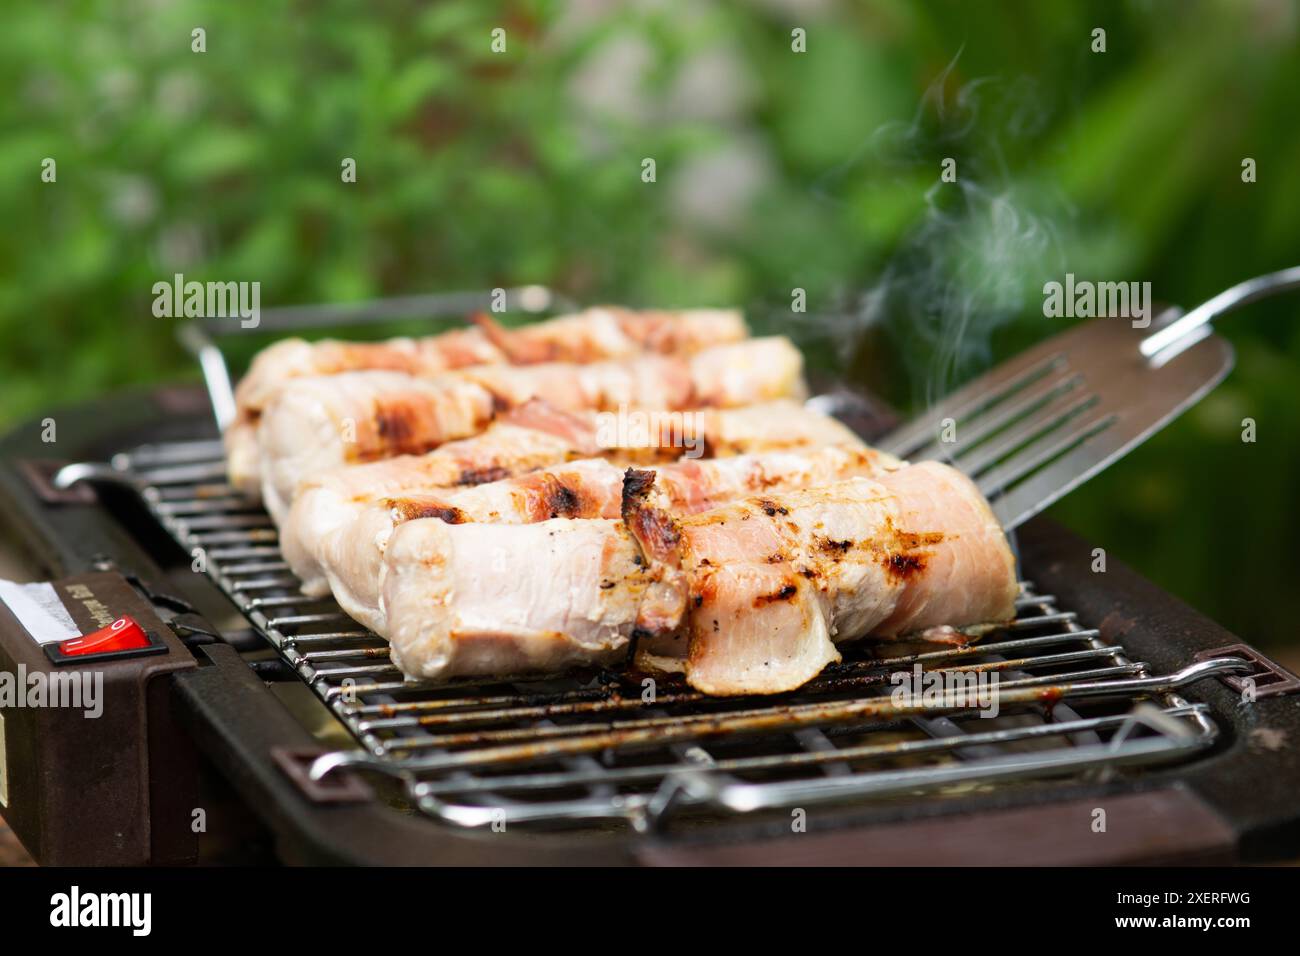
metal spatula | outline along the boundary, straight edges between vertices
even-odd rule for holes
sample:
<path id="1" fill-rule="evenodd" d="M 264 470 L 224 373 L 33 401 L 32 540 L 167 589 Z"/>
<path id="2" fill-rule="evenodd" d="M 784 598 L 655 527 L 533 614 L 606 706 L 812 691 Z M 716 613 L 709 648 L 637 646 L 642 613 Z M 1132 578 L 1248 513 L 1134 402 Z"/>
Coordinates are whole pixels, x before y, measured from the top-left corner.
<path id="1" fill-rule="evenodd" d="M 962 387 L 925 414 L 875 443 L 879 448 L 912 461 L 935 459 L 948 462 L 974 479 L 1007 530 L 1017 527 L 1130 451 L 1198 401 L 1227 375 L 1235 362 L 1232 345 L 1211 331 L 1209 320 L 1236 307 L 1280 291 L 1300 287 L 1300 266 L 1240 283 L 1185 314 L 1176 308 L 1166 310 L 1142 330 L 1125 317 L 1092 319 L 1051 338 Z"/>

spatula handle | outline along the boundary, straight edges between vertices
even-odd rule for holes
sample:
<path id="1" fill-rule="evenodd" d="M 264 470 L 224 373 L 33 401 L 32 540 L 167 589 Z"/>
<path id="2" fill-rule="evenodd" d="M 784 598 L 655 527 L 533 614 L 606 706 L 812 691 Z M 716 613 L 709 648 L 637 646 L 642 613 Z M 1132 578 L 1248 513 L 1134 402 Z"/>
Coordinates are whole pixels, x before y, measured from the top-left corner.
<path id="1" fill-rule="evenodd" d="M 1181 340 L 1207 324 L 1214 318 L 1243 305 L 1284 291 L 1300 288 L 1300 265 L 1253 278 L 1239 283 L 1220 293 L 1188 312 L 1178 319 L 1147 337 L 1141 343 L 1140 352 L 1149 359 L 1172 344 Z"/>

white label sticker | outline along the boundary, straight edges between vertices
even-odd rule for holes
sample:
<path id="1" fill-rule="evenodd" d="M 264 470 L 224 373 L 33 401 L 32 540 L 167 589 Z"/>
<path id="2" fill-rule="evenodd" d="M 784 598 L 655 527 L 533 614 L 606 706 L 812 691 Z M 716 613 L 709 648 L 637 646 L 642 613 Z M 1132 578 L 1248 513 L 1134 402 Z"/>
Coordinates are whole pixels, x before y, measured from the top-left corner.
<path id="1" fill-rule="evenodd" d="M 48 583 L 21 584 L 0 579 L 0 598 L 39 645 L 67 640 L 81 636 L 74 622 L 52 585 Z"/>
<path id="2" fill-rule="evenodd" d="M 5 724 L 3 714 L 0 712 L 0 807 L 8 807 L 8 790 Z"/>

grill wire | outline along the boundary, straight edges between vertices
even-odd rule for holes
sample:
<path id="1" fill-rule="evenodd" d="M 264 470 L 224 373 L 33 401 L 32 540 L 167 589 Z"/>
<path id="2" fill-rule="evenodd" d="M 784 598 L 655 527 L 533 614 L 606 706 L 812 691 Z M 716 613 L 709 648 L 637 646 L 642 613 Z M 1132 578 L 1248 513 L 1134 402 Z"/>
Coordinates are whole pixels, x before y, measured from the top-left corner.
<path id="1" fill-rule="evenodd" d="M 711 698 L 695 692 L 678 677 L 595 672 L 550 679 L 514 679 L 432 686 L 407 682 L 389 660 L 386 642 L 353 621 L 329 598 L 305 598 L 279 552 L 277 531 L 267 514 L 228 485 L 220 441 L 188 441 L 143 446 L 116 456 L 111 465 L 186 552 L 202 549 L 208 575 L 355 737 L 361 749 L 325 755 L 313 768 L 320 777 L 344 767 L 374 771 L 400 780 L 413 804 L 435 818 L 456 826 L 605 824 L 612 820 L 642 831 L 685 818 L 930 793 L 950 795 L 1011 780 L 1046 777 L 1096 780 L 1124 766 L 1146 766 L 1185 758 L 1214 744 L 1218 731 L 1205 706 L 1186 702 L 1175 689 L 1217 671 L 1201 664 L 1167 677 L 1151 677 L 1149 670 L 1024 580 L 1014 622 L 969 645 L 842 644 L 845 659 L 796 693 L 777 697 Z M 890 702 L 891 673 L 923 671 L 997 674 L 998 716 L 981 718 L 968 703 L 923 699 L 901 708 Z"/>

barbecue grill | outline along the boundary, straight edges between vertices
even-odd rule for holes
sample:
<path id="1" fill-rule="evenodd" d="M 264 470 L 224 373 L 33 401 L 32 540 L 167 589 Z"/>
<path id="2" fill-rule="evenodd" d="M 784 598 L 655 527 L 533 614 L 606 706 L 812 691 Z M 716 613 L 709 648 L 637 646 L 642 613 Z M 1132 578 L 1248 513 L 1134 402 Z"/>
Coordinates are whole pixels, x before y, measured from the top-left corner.
<path id="1" fill-rule="evenodd" d="M 304 598 L 280 554 L 273 522 L 226 483 L 216 419 L 229 416 L 229 378 L 210 328 L 195 325 L 183 334 L 200 359 L 209 388 L 167 387 L 56 414 L 58 442 L 43 443 L 41 422 L 20 427 L 1 443 L 0 502 L 35 578 L 81 582 L 114 614 L 132 613 L 165 652 L 81 665 L 104 671 L 105 717 L 93 722 L 44 712 L 2 710 L 6 819 L 41 863 L 135 863 L 210 860 L 240 843 L 298 862 L 635 862 L 1084 863 L 1269 860 L 1300 854 L 1299 771 L 1287 746 L 1299 728 L 1295 676 L 1112 560 L 1096 574 L 1091 544 L 1040 517 L 1017 532 L 1022 577 L 1016 620 L 969 645 L 845 644 L 845 660 L 793 695 L 710 699 L 670 676 L 596 671 L 429 686 L 402 680 L 383 643 L 325 599 Z M 381 303 L 352 311 L 263 313 L 263 330 L 465 310 L 473 297 Z M 996 717 L 953 694 L 899 699 L 893 674 L 930 673 L 997 679 Z M 894 424 L 885 408 L 869 396 L 838 388 L 820 400 L 869 440 Z M 0 606 L 0 667 L 56 668 Z M 543 289 L 510 293 L 526 310 L 555 307 Z"/>

